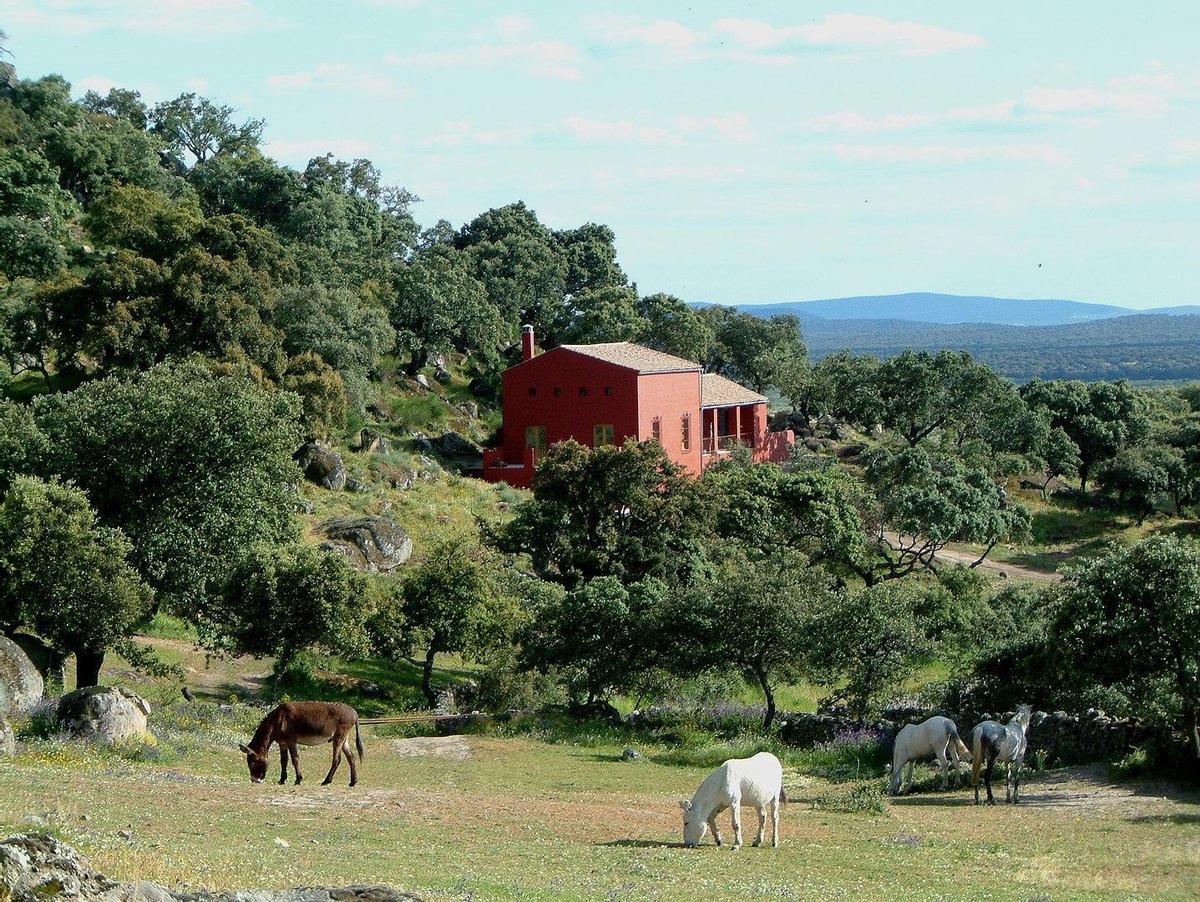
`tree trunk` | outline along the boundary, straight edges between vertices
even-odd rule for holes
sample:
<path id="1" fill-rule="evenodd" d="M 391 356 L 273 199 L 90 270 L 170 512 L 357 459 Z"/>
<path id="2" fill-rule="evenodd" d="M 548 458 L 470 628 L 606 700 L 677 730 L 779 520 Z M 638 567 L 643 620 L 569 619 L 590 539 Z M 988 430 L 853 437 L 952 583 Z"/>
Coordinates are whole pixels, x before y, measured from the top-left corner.
<path id="1" fill-rule="evenodd" d="M 770 685 L 767 673 L 761 667 L 755 668 L 754 674 L 764 695 L 765 703 L 765 710 L 763 726 L 764 733 L 769 731 L 775 717 L 776 711 L 776 705 L 774 695 Z"/>
<path id="2" fill-rule="evenodd" d="M 76 689 L 95 686 L 99 684 L 100 673 L 105 654 L 104 650 L 96 651 L 85 649 L 77 649 L 75 653 L 76 661 Z"/>
<path id="3" fill-rule="evenodd" d="M 1080 484 L 1080 491 L 1081 495 L 1086 495 L 1087 491 L 1087 486 L 1090 469 L 1090 463 L 1084 462 L 1079 466 Z"/>
<path id="4" fill-rule="evenodd" d="M 1200 758 L 1200 705 L 1193 705 L 1191 709 L 1191 732 L 1197 758 Z"/>
<path id="5" fill-rule="evenodd" d="M 423 663 L 422 670 L 421 689 L 428 704 L 431 709 L 435 707 L 436 703 L 436 696 L 432 688 L 432 681 L 434 662 L 436 651 L 435 646 L 431 644 L 428 648 Z"/>

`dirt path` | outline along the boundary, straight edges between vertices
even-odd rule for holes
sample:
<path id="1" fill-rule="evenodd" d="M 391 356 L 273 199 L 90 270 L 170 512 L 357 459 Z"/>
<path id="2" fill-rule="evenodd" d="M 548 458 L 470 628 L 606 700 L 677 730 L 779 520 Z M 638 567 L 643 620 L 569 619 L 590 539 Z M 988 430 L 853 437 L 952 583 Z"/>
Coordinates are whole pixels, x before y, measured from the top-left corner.
<path id="1" fill-rule="evenodd" d="M 1062 577 L 1058 573 L 1033 569 L 1021 565 L 987 559 L 976 568 L 1008 579 L 1043 582 L 1059 582 Z M 939 562 L 971 566 L 978 558 L 978 554 L 949 547 L 945 547 L 934 556 Z M 884 534 L 886 541 L 896 544 L 900 536 L 887 530 Z"/>

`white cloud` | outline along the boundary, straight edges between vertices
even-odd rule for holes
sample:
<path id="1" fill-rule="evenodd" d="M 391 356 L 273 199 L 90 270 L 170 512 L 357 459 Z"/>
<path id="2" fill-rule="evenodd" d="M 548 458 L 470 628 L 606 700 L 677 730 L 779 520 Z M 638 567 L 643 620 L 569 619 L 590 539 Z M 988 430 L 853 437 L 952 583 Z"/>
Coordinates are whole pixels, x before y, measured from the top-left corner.
<path id="1" fill-rule="evenodd" d="M 686 133 L 705 132 L 714 133 L 728 140 L 740 143 L 750 143 L 754 138 L 747 116 L 743 113 L 732 113 L 721 116 L 707 116 L 703 117 L 683 116 L 678 119 L 679 130 Z"/>
<path id="2" fill-rule="evenodd" d="M 634 19 L 611 17 L 595 17 L 589 21 L 593 26 L 603 32 L 610 41 L 621 43 L 641 43 L 653 46 L 666 47 L 676 51 L 684 51 L 689 50 L 703 42 L 706 38 L 691 28 L 681 23 L 669 20 L 657 20 L 649 22 L 640 22 Z"/>
<path id="3" fill-rule="evenodd" d="M 662 127 L 639 125 L 626 121 L 608 121 L 579 116 L 569 116 L 564 119 L 562 124 L 573 136 L 582 141 L 597 142 L 631 142 L 651 144 L 660 144 L 678 139 L 670 131 Z"/>
<path id="4" fill-rule="evenodd" d="M 502 39 L 511 40 L 519 37 L 529 32 L 533 26 L 533 21 L 528 17 L 520 15 L 507 15 L 498 19 L 496 23 L 496 31 Z"/>
<path id="5" fill-rule="evenodd" d="M 306 163 L 312 158 L 330 153 L 340 158 L 360 158 L 369 155 L 373 148 L 371 143 L 363 140 L 343 138 L 311 138 L 291 140 L 273 140 L 266 143 L 266 151 L 268 155 L 286 161 L 294 161 Z"/>
<path id="6" fill-rule="evenodd" d="M 625 120 L 606 120 L 580 116 L 569 116 L 562 120 L 563 127 L 578 140 L 590 142 L 615 142 L 649 144 L 680 143 L 686 135 L 707 135 L 738 143 L 748 143 L 754 139 L 747 115 L 735 112 L 726 115 L 677 117 L 671 125 L 643 124 Z"/>
<path id="7" fill-rule="evenodd" d="M 73 87 L 87 91 L 94 91 L 99 94 L 106 95 L 112 88 L 117 86 L 116 82 L 109 78 L 104 76 L 89 76 L 78 81 Z"/>
<path id="8" fill-rule="evenodd" d="M 321 63 L 312 71 L 271 75 L 266 80 L 267 86 L 276 91 L 295 91 L 309 89 L 328 91 L 343 91 L 377 97 L 397 99 L 411 96 L 412 92 L 406 87 L 396 82 L 391 76 L 344 63 Z"/>
<path id="9" fill-rule="evenodd" d="M 109 0 L 103 3 L 91 3 L 80 0 L 9 0 L 4 11 L 5 24 L 11 29 L 20 26 L 57 33 L 80 34 L 109 30 L 182 36 L 241 32 L 268 27 L 276 22 L 250 0 Z"/>
<path id="10" fill-rule="evenodd" d="M 1025 102 L 1031 109 L 1046 113 L 1091 113 L 1109 111 L 1148 113 L 1162 112 L 1169 104 L 1168 99 L 1159 94 L 1143 91 L 1106 90 L 1090 88 L 1034 88 L 1028 92 Z"/>
<path id="11" fill-rule="evenodd" d="M 490 146 L 521 144 L 533 134 L 531 130 L 523 129 L 493 129 L 481 128 L 466 119 L 447 123 L 417 143 L 424 145 L 448 147 L 470 146 Z M 401 141 L 408 141 L 408 137 L 401 137 Z"/>
<path id="12" fill-rule="evenodd" d="M 578 80 L 581 76 L 579 68 L 581 56 L 577 48 L 565 42 L 548 40 L 510 43 L 486 44 L 443 51 L 436 51 L 403 56 L 392 54 L 386 59 L 390 64 L 408 66 L 426 66 L 440 68 L 473 66 L 485 68 L 511 66 L 532 74 L 566 80 Z"/>
<path id="13" fill-rule="evenodd" d="M 879 164 L 925 164 L 940 165 L 961 164 L 984 161 L 1006 161 L 1051 164 L 1057 165 L 1069 162 L 1067 155 L 1054 146 L 1046 144 L 1022 144 L 975 146 L 945 145 L 899 145 L 893 144 L 867 145 L 837 144 L 832 148 L 836 156 L 845 162 Z"/>
<path id="14" fill-rule="evenodd" d="M 607 18 L 593 18 L 590 23 L 611 42 L 643 44 L 667 49 L 696 58 L 721 56 L 761 63 L 795 62 L 798 53 L 821 49 L 836 51 L 871 51 L 896 52 L 911 55 L 927 55 L 985 45 L 982 36 L 926 24 L 859 14 L 831 14 L 818 21 L 796 25 L 776 25 L 759 19 L 730 17 L 718 19 L 706 30 L 697 30 L 677 21 Z"/>

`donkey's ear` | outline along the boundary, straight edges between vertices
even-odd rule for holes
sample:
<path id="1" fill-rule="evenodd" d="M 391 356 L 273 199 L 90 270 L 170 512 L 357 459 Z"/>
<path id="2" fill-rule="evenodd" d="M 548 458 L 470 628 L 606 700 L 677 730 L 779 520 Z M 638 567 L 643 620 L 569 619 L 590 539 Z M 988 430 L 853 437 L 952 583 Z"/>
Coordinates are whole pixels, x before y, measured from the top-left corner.
<path id="1" fill-rule="evenodd" d="M 239 744 L 239 750 L 243 753 L 248 755 L 252 753 L 250 749 L 244 744 Z"/>
<path id="2" fill-rule="evenodd" d="M 687 811 L 691 811 L 692 804 L 690 800 L 679 800 L 679 806 L 682 810 Z"/>

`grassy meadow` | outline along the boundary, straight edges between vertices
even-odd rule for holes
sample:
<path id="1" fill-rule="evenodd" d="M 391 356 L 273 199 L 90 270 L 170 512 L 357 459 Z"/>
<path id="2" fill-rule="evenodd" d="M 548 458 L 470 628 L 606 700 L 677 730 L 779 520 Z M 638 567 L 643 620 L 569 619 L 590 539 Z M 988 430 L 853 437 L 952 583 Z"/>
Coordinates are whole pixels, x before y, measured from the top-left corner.
<path id="1" fill-rule="evenodd" d="M 166 760 L 48 742 L 29 743 L 17 758 L 0 763 L 0 826 L 6 833 L 50 828 L 113 878 L 195 888 L 248 888 L 385 882 L 436 899 L 1030 898 L 1188 898 L 1200 887 L 1200 797 L 1160 785 L 1105 786 L 1094 771 L 1056 771 L 1029 775 L 1022 807 L 974 808 L 969 792 L 929 791 L 886 803 L 885 813 L 838 811 L 837 800 L 849 787 L 817 778 L 789 760 L 781 849 L 751 848 L 755 817 L 746 811 L 747 847 L 683 849 L 677 799 L 689 795 L 708 768 L 675 764 L 665 749 L 645 747 L 646 761 L 621 762 L 619 745 L 550 743 L 531 738 L 492 736 L 392 739 L 369 734 L 362 784 L 319 786 L 327 762 L 325 749 L 304 751 L 305 782 L 302 786 L 251 785 L 233 744 L 240 721 L 218 725 L 199 720 L 184 726 L 200 738 Z"/>

